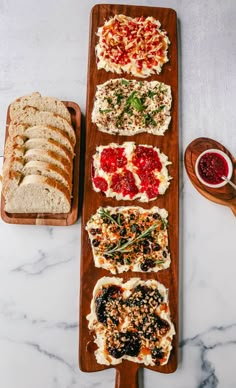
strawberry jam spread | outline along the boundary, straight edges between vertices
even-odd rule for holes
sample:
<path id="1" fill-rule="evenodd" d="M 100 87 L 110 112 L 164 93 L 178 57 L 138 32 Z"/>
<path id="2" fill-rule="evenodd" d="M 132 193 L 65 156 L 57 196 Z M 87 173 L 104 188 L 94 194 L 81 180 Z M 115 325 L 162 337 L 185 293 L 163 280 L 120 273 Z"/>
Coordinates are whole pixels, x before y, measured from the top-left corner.
<path id="1" fill-rule="evenodd" d="M 224 157 L 216 152 L 208 152 L 204 154 L 203 154 L 199 161 L 198 167 L 198 171 L 200 176 L 206 183 L 214 185 L 222 183 L 222 175 L 227 176 L 229 171 L 227 162 L 226 161 Z"/>

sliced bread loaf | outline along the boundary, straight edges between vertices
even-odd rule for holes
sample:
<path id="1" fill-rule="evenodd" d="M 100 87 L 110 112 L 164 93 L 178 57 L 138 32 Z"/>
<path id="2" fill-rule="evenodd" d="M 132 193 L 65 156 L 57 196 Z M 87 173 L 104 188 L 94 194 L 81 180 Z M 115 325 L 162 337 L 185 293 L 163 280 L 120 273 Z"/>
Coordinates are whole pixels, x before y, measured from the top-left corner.
<path id="1" fill-rule="evenodd" d="M 8 129 L 8 137 L 4 149 L 3 182 L 2 192 L 4 196 L 5 202 L 4 211 L 12 213 L 66 213 L 70 211 L 71 206 L 72 178 L 74 151 L 76 140 L 75 132 L 71 124 L 71 117 L 69 112 L 63 103 L 56 99 L 46 97 L 42 97 L 38 92 L 31 95 L 20 98 L 13 102 L 10 107 L 10 116 L 11 120 Z"/>
<path id="2" fill-rule="evenodd" d="M 9 128 L 9 134 L 14 136 L 15 128 L 17 126 L 20 124 L 24 124 L 25 127 L 29 127 L 37 125 L 53 126 L 54 127 L 60 129 L 66 133 L 74 146 L 76 142 L 76 137 L 74 129 L 68 121 L 62 117 L 56 114 L 51 112 L 39 111 L 38 109 L 31 107 L 25 107 L 24 112 L 14 120 L 11 121 Z"/>
<path id="3" fill-rule="evenodd" d="M 41 96 L 41 93 L 36 92 L 29 95 L 21 97 L 15 100 L 10 106 L 10 116 L 11 120 L 14 120 L 24 113 L 25 107 L 30 106 L 36 108 L 40 111 L 45 111 L 55 113 L 61 116 L 66 119 L 71 124 L 71 117 L 69 112 L 65 105 L 59 100 L 53 97 L 49 97 Z"/>
<path id="4" fill-rule="evenodd" d="M 68 213 L 70 210 L 70 201 L 71 203 L 70 193 L 63 184 L 54 179 L 38 175 L 27 175 L 19 183 L 15 178 L 12 182 L 13 189 L 9 187 L 5 200 L 5 211 L 12 213 Z"/>

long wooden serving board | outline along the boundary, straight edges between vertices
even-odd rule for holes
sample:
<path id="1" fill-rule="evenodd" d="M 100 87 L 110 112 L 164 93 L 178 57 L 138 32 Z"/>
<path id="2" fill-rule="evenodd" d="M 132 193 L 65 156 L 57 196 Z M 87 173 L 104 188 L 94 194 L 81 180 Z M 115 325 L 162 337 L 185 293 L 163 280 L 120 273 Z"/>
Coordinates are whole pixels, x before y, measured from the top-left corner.
<path id="1" fill-rule="evenodd" d="M 117 275 L 126 281 L 133 277 L 139 277 L 144 280 L 155 279 L 164 284 L 169 290 L 169 299 L 171 315 L 176 331 L 173 341 L 173 347 L 168 364 L 164 366 L 149 367 L 157 372 L 169 373 L 174 372 L 177 367 L 178 339 L 178 267 L 179 233 L 179 182 L 178 171 L 179 167 L 178 146 L 178 75 L 177 52 L 177 18 L 176 13 L 173 9 L 135 6 L 101 4 L 96 6 L 91 10 L 87 92 L 86 130 L 85 170 L 84 187 L 84 194 L 82 222 L 81 278 L 80 301 L 79 357 L 80 370 L 87 372 L 99 371 L 108 367 L 97 363 L 94 354 L 95 346 L 93 340 L 93 333 L 89 332 L 86 316 L 90 311 L 90 305 L 93 289 L 98 279 L 104 276 L 112 276 L 107 270 L 95 268 L 88 237 L 85 227 L 88 220 L 96 211 L 99 206 L 141 206 L 148 209 L 154 206 L 167 209 L 169 213 L 169 247 L 172 259 L 170 268 L 156 273 L 138 273 L 130 272 Z M 146 78 L 146 80 L 157 80 L 171 86 L 173 102 L 171 112 L 171 123 L 164 136 L 157 136 L 144 133 L 128 137 L 101 133 L 91 121 L 91 116 L 96 88 L 100 84 L 112 78 L 120 78 L 135 79 L 125 74 L 119 75 L 97 69 L 96 63 L 95 48 L 98 39 L 96 34 L 98 27 L 102 26 L 104 21 L 118 14 L 124 14 L 131 17 L 152 16 L 160 21 L 162 28 L 166 30 L 171 42 L 168 52 L 169 62 L 163 66 L 161 74 Z M 91 180 L 91 165 L 92 157 L 98 145 L 106 145 L 112 142 L 121 144 L 125 141 L 134 141 L 138 144 L 146 144 L 156 146 L 167 155 L 172 163 L 169 167 L 169 172 L 172 178 L 170 186 L 166 193 L 155 200 L 144 204 L 137 201 L 119 201 L 110 198 L 106 198 L 103 194 L 93 191 Z M 117 366 L 116 387 L 136 387 L 138 383 L 137 374 L 139 368 L 144 365 L 125 361 Z"/>
<path id="2" fill-rule="evenodd" d="M 5 200 L 2 194 L 1 197 L 1 217 L 6 223 L 15 224 L 43 225 L 58 226 L 66 226 L 74 224 L 76 221 L 78 216 L 79 192 L 79 179 L 80 157 L 80 145 L 81 115 L 81 111 L 79 105 L 74 102 L 68 101 L 62 101 L 68 109 L 71 115 L 72 125 L 75 131 L 76 136 L 75 155 L 73 162 L 73 184 L 71 206 L 71 211 L 68 213 L 53 214 L 51 213 L 26 213 L 22 214 L 18 213 L 9 213 L 4 210 L 4 206 Z M 9 107 L 8 107 L 6 122 L 6 126 L 5 143 L 8 137 L 8 127 L 10 123 Z"/>

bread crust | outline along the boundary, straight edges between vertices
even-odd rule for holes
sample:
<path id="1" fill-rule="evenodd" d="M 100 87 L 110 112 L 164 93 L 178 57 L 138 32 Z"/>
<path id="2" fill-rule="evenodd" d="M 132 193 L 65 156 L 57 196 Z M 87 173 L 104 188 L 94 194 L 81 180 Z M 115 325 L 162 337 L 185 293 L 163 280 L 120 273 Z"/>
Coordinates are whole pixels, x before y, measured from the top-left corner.
<path id="1" fill-rule="evenodd" d="M 15 132 L 15 127 L 21 124 L 26 128 L 36 125 L 41 125 L 52 126 L 60 129 L 66 133 L 74 146 L 76 142 L 76 138 L 74 129 L 71 125 L 66 119 L 59 115 L 51 112 L 40 111 L 36 108 L 26 106 L 23 113 L 14 120 L 11 121 L 9 128 L 9 134 L 11 135 Z"/>
<path id="2" fill-rule="evenodd" d="M 23 113 L 26 106 L 30 106 L 36 108 L 41 111 L 49 111 L 60 115 L 66 119 L 71 124 L 71 117 L 69 112 L 65 105 L 61 101 L 54 97 L 50 97 L 42 96 L 38 91 L 33 93 L 16 99 L 10 106 L 10 116 L 11 120 L 13 120 Z"/>

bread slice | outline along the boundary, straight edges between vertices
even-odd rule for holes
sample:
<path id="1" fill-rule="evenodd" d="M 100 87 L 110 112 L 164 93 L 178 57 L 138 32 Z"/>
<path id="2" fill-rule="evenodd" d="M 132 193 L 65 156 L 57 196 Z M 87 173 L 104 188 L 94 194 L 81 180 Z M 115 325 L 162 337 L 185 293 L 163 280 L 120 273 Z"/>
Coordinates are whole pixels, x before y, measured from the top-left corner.
<path id="1" fill-rule="evenodd" d="M 23 176 L 30 175 L 40 175 L 55 179 L 65 185 L 65 186 L 71 193 L 72 189 L 72 175 L 70 175 L 64 170 L 54 164 L 46 162 L 38 161 L 33 160 L 25 163 L 24 158 L 12 158 L 10 163 L 4 162 L 4 183 L 11 179 L 12 173 L 14 171 L 19 173 Z"/>
<path id="2" fill-rule="evenodd" d="M 42 161 L 46 162 L 51 163 L 63 169 L 70 175 L 72 174 L 72 163 L 70 162 L 65 158 L 59 155 L 55 152 L 51 151 L 36 149 L 30 149 L 25 152 L 23 159 L 27 162 L 32 160 L 37 161 Z"/>
<path id="3" fill-rule="evenodd" d="M 20 124 L 24 124 L 24 128 L 35 126 L 35 125 L 52 126 L 61 130 L 66 134 L 67 134 L 73 145 L 74 146 L 76 142 L 76 137 L 74 129 L 68 121 L 62 117 L 54 113 L 50 112 L 39 111 L 38 109 L 31 107 L 25 107 L 24 112 L 14 120 L 12 120 L 9 126 L 9 134 L 14 137 L 15 132 L 15 128 Z"/>
<path id="4" fill-rule="evenodd" d="M 16 126 L 15 125 L 13 130 L 9 136 L 6 142 L 5 149 L 7 153 L 8 144 L 13 142 L 22 145 L 28 139 L 34 139 L 38 138 L 45 139 L 51 139 L 57 142 L 63 146 L 67 148 L 73 159 L 74 153 L 74 146 L 68 135 L 64 131 L 54 127 L 50 126 L 42 125 L 38 125 L 29 127 L 24 124 L 20 124 Z M 8 146 L 11 147 L 11 144 Z"/>
<path id="5" fill-rule="evenodd" d="M 32 94 L 18 98 L 10 106 L 10 116 L 11 120 L 14 120 L 24 113 L 25 107 L 30 106 L 36 108 L 40 111 L 45 111 L 55 113 L 61 116 L 66 119 L 71 124 L 71 117 L 69 112 L 65 105 L 59 100 L 53 97 L 49 97 L 41 96 L 41 94 L 37 92 L 32 93 Z"/>
<path id="6" fill-rule="evenodd" d="M 20 182 L 16 179 L 11 182 L 13 189 L 9 186 L 5 201 L 5 211 L 11 213 L 69 213 L 71 206 L 71 200 L 69 190 L 67 190 L 63 184 L 54 179 L 38 175 L 27 175 Z"/>
<path id="7" fill-rule="evenodd" d="M 52 139 L 36 138 L 29 139 L 25 141 L 20 141 L 26 138 L 22 137 L 18 135 L 15 143 L 15 138 L 8 138 L 6 143 L 5 150 L 4 154 L 5 158 L 14 157 L 20 157 L 24 156 L 25 152 L 30 149 L 42 149 L 52 151 L 65 158 L 71 163 L 72 163 L 73 156 L 69 150 L 65 146 L 60 144 Z"/>
<path id="8" fill-rule="evenodd" d="M 61 182 L 69 191 L 71 194 L 72 188 L 72 176 L 69 176 L 65 170 L 63 170 L 59 167 L 53 164 L 45 162 L 35 161 L 31 161 L 26 163 L 22 169 L 22 173 L 24 176 L 29 175 L 40 175 L 51 178 L 55 179 L 57 181 Z"/>
<path id="9" fill-rule="evenodd" d="M 18 186 L 22 178 L 22 174 L 18 171 L 10 170 L 5 174 L 3 174 L 2 185 L 2 193 L 5 199 L 6 198 L 12 195 Z"/>

